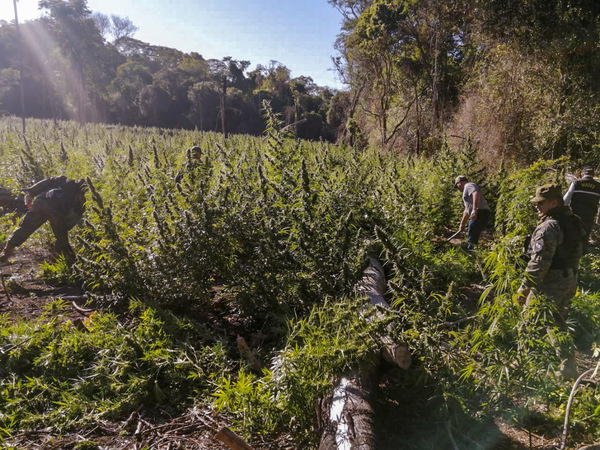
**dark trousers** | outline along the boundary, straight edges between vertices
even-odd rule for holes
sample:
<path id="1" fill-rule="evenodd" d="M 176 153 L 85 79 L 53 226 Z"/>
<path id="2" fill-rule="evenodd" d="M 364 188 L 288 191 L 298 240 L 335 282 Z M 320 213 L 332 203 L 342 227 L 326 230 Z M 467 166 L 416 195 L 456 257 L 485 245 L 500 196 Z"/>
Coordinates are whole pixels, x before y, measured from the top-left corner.
<path id="1" fill-rule="evenodd" d="M 471 249 L 478 243 L 480 234 L 485 228 L 489 220 L 490 214 L 490 210 L 478 210 L 477 213 L 477 218 L 469 221 L 468 226 L 467 248 Z"/>
<path id="2" fill-rule="evenodd" d="M 583 230 L 584 228 L 584 233 L 582 245 L 582 250 L 584 255 L 588 253 L 590 249 L 590 247 L 589 238 L 594 225 L 594 218 L 595 220 L 594 216 L 589 222 L 584 222 L 582 219 Z"/>
<path id="3" fill-rule="evenodd" d="M 7 246 L 15 248 L 23 243 L 38 229 L 47 221 L 49 222 L 54 235 L 56 239 L 54 250 L 58 253 L 62 253 L 66 256 L 71 256 L 73 252 L 68 241 L 68 231 L 76 224 L 71 219 L 70 214 L 63 212 L 51 199 L 41 198 L 36 198 L 31 207 L 31 208 L 23 218 L 17 229 L 12 233 L 7 242 Z"/>

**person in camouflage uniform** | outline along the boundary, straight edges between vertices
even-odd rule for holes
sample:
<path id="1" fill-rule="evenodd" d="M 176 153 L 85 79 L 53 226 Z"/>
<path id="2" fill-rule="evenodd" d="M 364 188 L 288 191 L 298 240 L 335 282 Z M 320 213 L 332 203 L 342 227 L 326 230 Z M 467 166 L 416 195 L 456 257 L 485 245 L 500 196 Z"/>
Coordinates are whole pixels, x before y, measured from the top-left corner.
<path id="1" fill-rule="evenodd" d="M 63 254 L 69 263 L 74 260 L 74 254 L 68 240 L 68 231 L 76 225 L 83 215 L 85 201 L 84 180 L 75 181 L 63 176 L 46 178 L 24 191 L 28 194 L 23 198 L 28 209 L 19 226 L 10 236 L 0 256 L 0 262 L 6 262 L 16 248 L 28 239 L 30 235 L 47 221 L 49 222 L 56 240 L 54 250 L 56 254 Z"/>
<path id="2" fill-rule="evenodd" d="M 527 309 L 536 294 L 541 294 L 555 303 L 556 311 L 554 318 L 561 331 L 567 331 L 567 320 L 571 299 L 575 296 L 577 288 L 577 272 L 583 246 L 584 229 L 580 219 L 568 206 L 564 206 L 560 187 L 553 184 L 540 186 L 531 200 L 535 205 L 540 220 L 531 238 L 529 246 L 529 260 L 525 269 L 525 274 L 518 292 L 517 301 Z M 560 353 L 567 361 L 563 368 L 563 373 L 570 378 L 577 372 L 572 349 L 561 349 Z"/>

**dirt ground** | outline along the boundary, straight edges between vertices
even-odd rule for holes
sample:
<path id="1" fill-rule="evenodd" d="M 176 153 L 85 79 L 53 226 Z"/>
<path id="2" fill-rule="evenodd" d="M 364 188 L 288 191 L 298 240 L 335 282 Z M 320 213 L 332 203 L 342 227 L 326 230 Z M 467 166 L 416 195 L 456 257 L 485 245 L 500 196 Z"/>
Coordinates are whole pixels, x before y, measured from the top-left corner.
<path id="1" fill-rule="evenodd" d="M 46 303 L 51 302 L 58 298 L 65 298 L 70 299 L 80 297 L 84 294 L 82 290 L 74 287 L 52 286 L 40 278 L 40 265 L 45 261 L 52 261 L 50 252 L 37 248 L 26 247 L 19 248 L 8 263 L 0 265 L 2 280 L 2 294 L 0 298 L 0 313 L 7 314 L 15 319 L 20 318 L 34 319 L 40 316 Z M 74 320 L 83 318 L 81 314 L 74 307 L 66 317 Z"/>

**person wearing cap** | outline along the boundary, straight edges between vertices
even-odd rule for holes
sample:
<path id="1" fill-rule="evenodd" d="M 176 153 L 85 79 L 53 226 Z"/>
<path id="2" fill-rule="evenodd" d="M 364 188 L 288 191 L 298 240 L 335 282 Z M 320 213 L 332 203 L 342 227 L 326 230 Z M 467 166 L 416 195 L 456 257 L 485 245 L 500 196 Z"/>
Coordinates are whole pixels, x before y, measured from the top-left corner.
<path id="1" fill-rule="evenodd" d="M 200 160 L 202 156 L 202 149 L 198 146 L 193 146 L 187 150 L 186 155 L 186 161 L 183 165 L 177 172 L 175 178 L 175 182 L 179 188 L 185 173 L 189 173 L 195 169 L 199 164 Z"/>
<path id="2" fill-rule="evenodd" d="M 481 189 L 477 184 L 468 181 L 466 176 L 460 175 L 455 180 L 454 186 L 462 192 L 462 196 L 464 207 L 463 213 L 459 227 L 460 232 L 467 229 L 467 249 L 472 250 L 479 241 L 479 236 L 487 224 L 490 216 L 490 209 Z"/>
<path id="3" fill-rule="evenodd" d="M 574 213 L 581 218 L 585 232 L 584 241 L 584 254 L 587 250 L 589 238 L 598 213 L 598 207 L 600 200 L 600 183 L 594 179 L 594 171 L 591 167 L 587 167 L 582 170 L 581 178 L 572 182 L 563 199 L 565 205 L 570 206 Z"/>
<path id="4" fill-rule="evenodd" d="M 528 252 L 529 258 L 523 279 L 517 293 L 516 301 L 527 309 L 536 294 L 541 294 L 555 303 L 556 311 L 553 318 L 561 330 L 567 331 L 567 320 L 571 299 L 575 296 L 577 288 L 577 271 L 582 252 L 584 229 L 581 221 L 564 202 L 560 187 L 554 183 L 537 187 L 536 194 L 530 201 L 535 204 L 539 220 L 530 240 Z M 567 361 L 562 372 L 570 378 L 576 373 L 575 361 L 571 351 L 565 353 L 563 348 L 561 355 Z"/>
<path id="5" fill-rule="evenodd" d="M 28 210 L 18 227 L 8 239 L 0 256 L 0 263 L 6 262 L 14 253 L 15 249 L 23 243 L 39 228 L 48 220 L 56 240 L 54 247 L 55 254 L 63 254 L 69 264 L 74 261 L 74 254 L 68 239 L 68 231 L 76 225 L 83 215 L 85 200 L 85 180 L 81 179 L 77 181 L 70 179 L 64 176 L 46 178 L 25 190 L 27 194 L 23 200 Z"/>

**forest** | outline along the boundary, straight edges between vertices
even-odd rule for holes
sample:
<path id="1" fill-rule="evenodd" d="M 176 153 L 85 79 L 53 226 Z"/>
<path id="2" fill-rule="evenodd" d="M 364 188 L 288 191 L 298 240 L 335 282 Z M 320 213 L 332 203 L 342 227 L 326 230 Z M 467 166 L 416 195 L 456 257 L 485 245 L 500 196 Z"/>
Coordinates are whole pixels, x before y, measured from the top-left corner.
<path id="1" fill-rule="evenodd" d="M 571 301 L 567 330 L 554 321 L 555 304 L 541 295 L 525 309 L 518 302 L 518 289 L 524 277 L 523 249 L 538 220 L 531 199 L 539 185 L 555 182 L 564 192 L 583 165 L 598 169 L 600 5 L 591 0 L 369 0 L 328 1 L 344 15 L 334 60 L 348 88 L 338 92 L 316 86 L 307 76 L 292 79 L 282 63 L 248 72 L 250 63 L 225 57 L 219 62 L 134 40 L 135 26 L 129 19 L 91 13 L 84 0 L 39 0 L 47 16 L 21 25 L 26 132 L 20 115 L 19 52 L 15 24 L 2 23 L 0 33 L 0 185 L 16 193 L 45 177 L 61 174 L 87 182 L 84 219 L 68 234 L 76 255 L 73 264 L 50 251 L 54 238 L 48 225 L 41 228 L 0 269 L 0 444 L 10 449 L 218 449 L 571 449 L 600 442 L 598 377 L 600 328 L 599 231 L 592 231 L 590 251 L 579 261 L 577 294 Z M 458 229 L 464 205 L 454 180 L 460 174 L 480 184 L 493 215 L 477 249 L 467 252 Z M 580 377 L 571 380 L 560 373 L 562 347 L 574 348 Z M 20 223 L 18 213 L 0 214 L 0 245 Z"/>
<path id="2" fill-rule="evenodd" d="M 48 0 L 39 2 L 40 10 L 47 12 L 42 18 L 20 24 L 18 32 L 14 24 L 0 21 L 0 112 L 21 115 L 20 80 L 22 75 L 25 116 L 30 117 L 130 125 L 193 129 L 231 133 L 260 135 L 265 127 L 260 110 L 263 101 L 268 100 L 276 112 L 283 114 L 289 124 L 298 122 L 294 129 L 298 138 L 333 141 L 341 124 L 340 107 L 331 106 L 342 102 L 333 90 L 317 86 L 309 76 L 291 78 L 289 68 L 274 60 L 266 67 L 259 64 L 254 70 L 249 70 L 251 62 L 226 56 L 221 59 L 205 59 L 197 51 L 187 54 L 175 49 L 146 43 L 133 38 L 137 28 L 129 18 L 90 12 L 85 0 Z"/>

